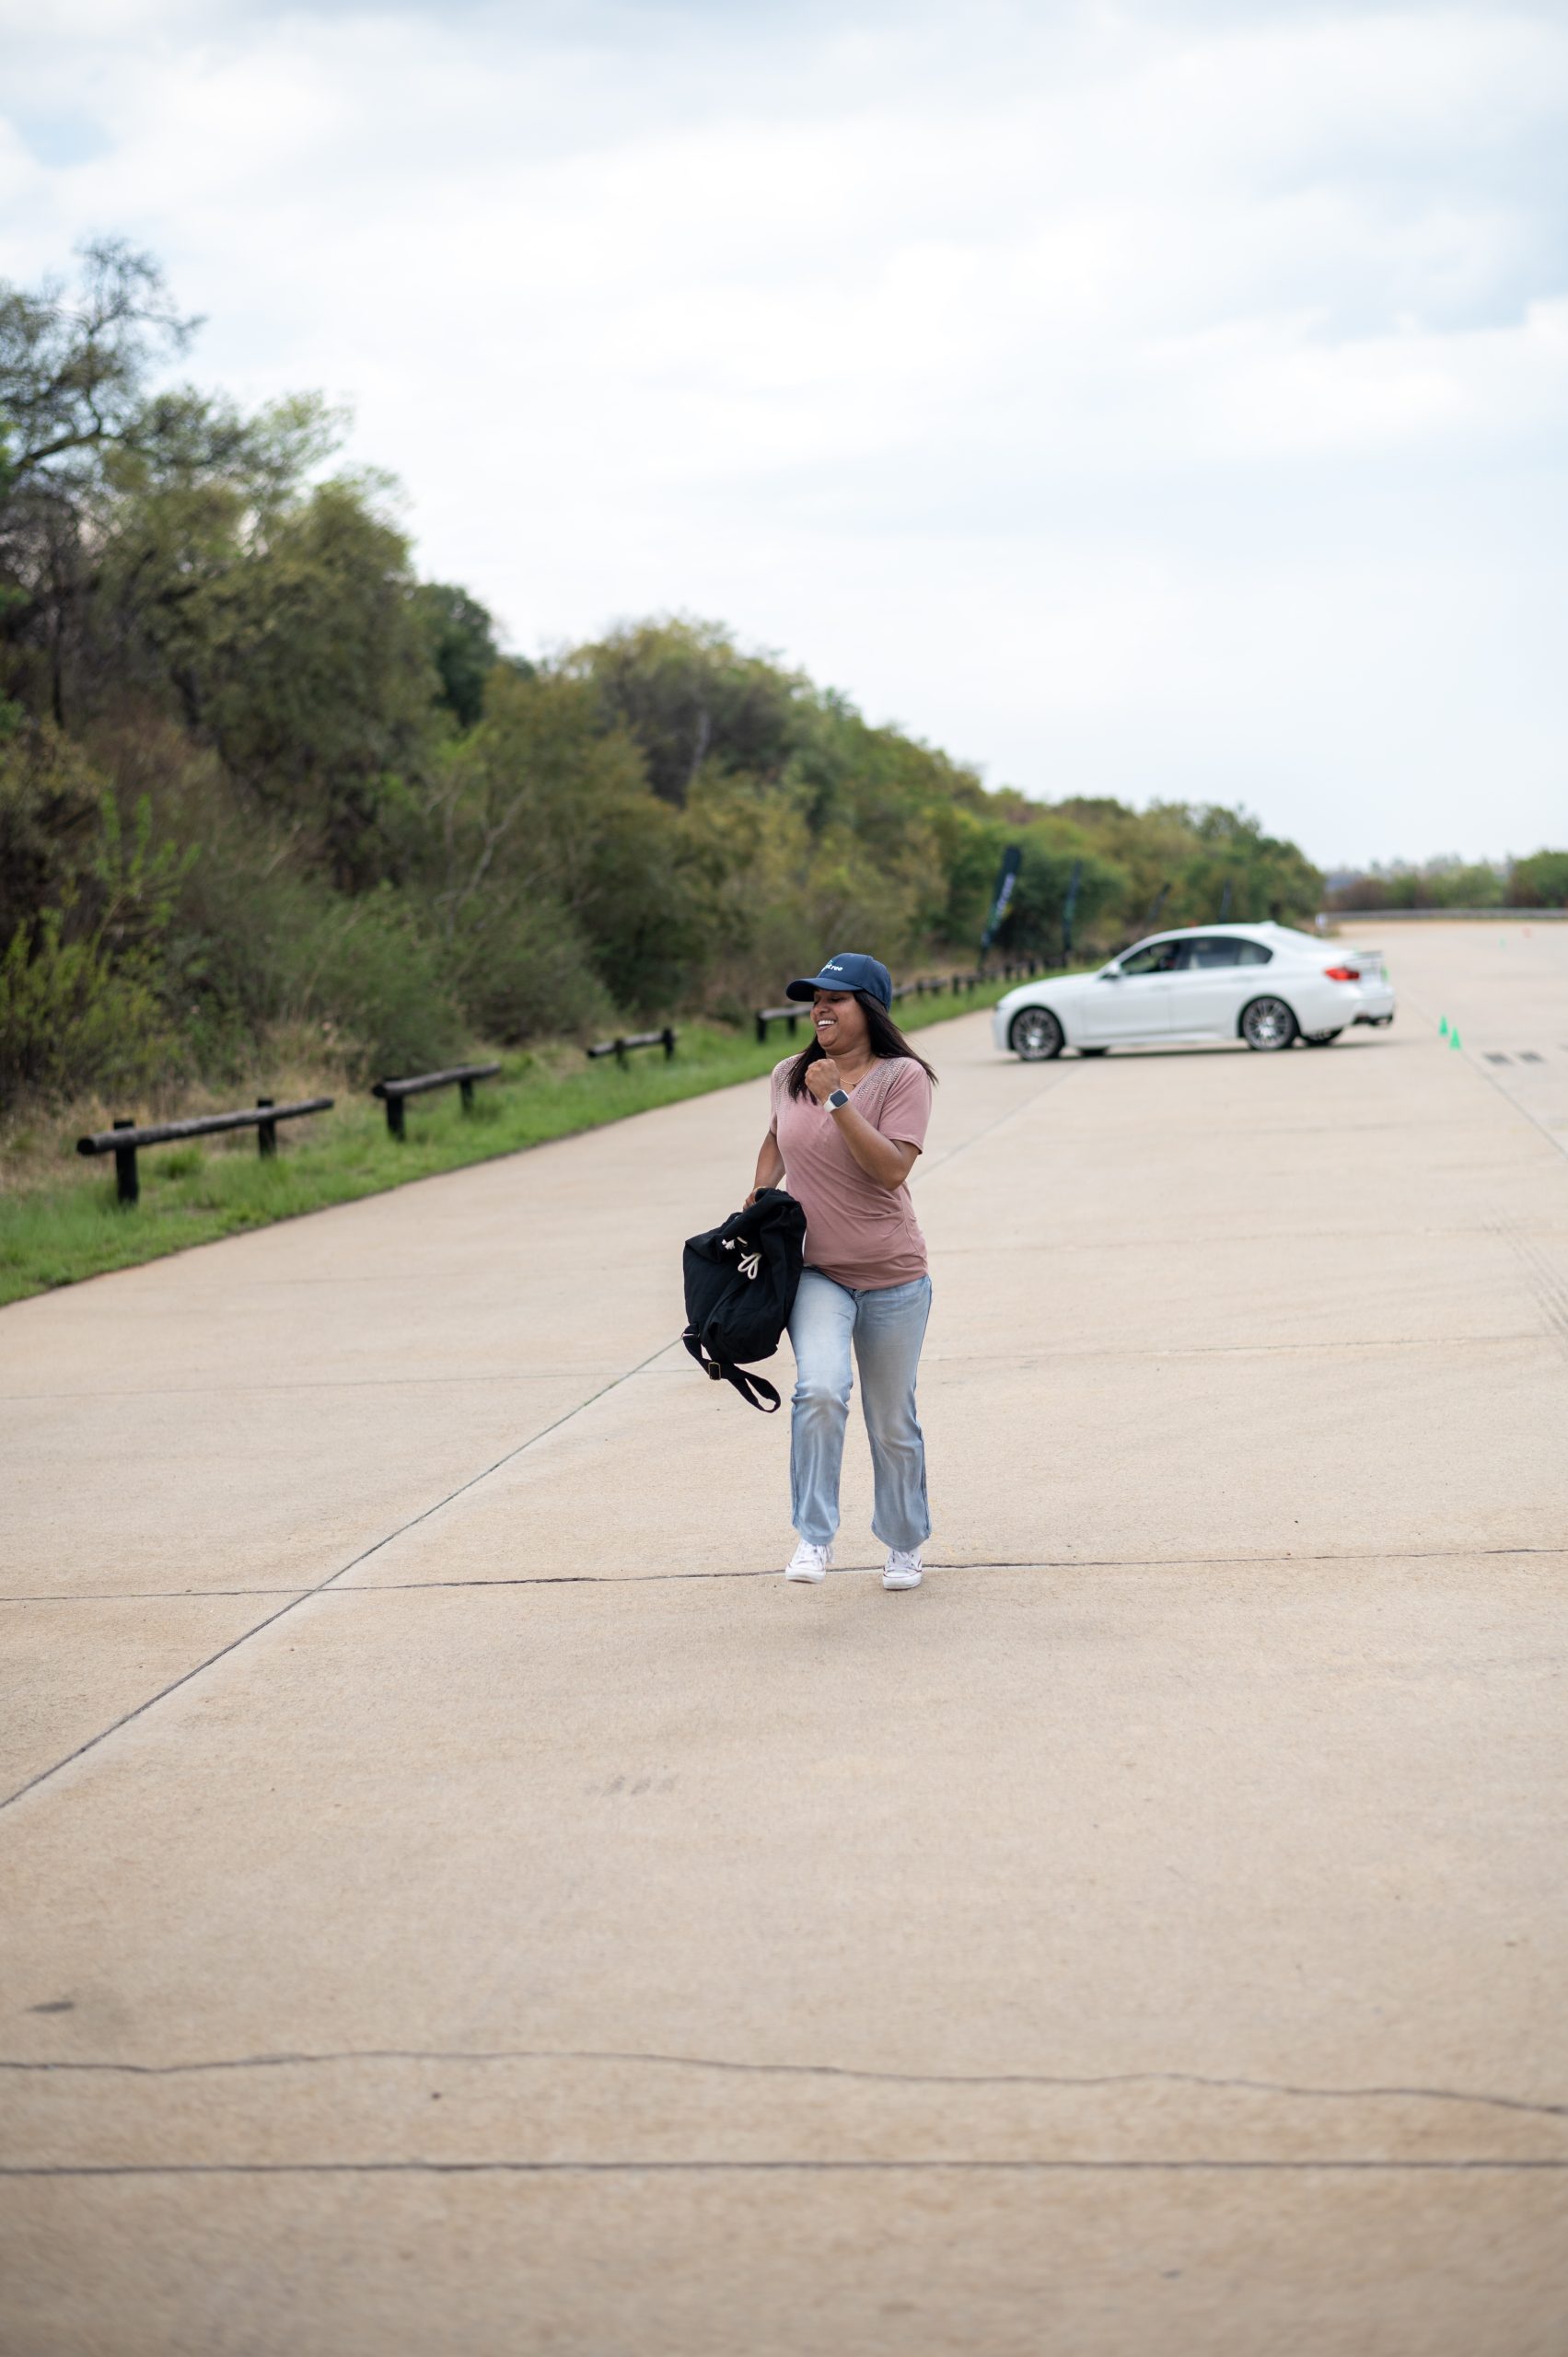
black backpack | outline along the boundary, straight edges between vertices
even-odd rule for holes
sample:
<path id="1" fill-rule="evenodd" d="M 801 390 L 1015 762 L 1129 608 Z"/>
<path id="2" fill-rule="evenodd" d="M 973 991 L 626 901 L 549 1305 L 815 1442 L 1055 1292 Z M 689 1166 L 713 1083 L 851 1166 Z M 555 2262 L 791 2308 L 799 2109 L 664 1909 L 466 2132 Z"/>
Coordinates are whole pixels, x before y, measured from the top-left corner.
<path id="1" fill-rule="evenodd" d="M 726 1380 L 754 1407 L 771 1414 L 781 1404 L 779 1392 L 767 1379 L 744 1373 L 744 1364 L 773 1355 L 787 1324 L 802 1270 L 806 1219 L 801 1204 L 782 1190 L 763 1189 L 748 1209 L 735 1213 L 719 1227 L 688 1239 L 682 1254 L 688 1324 L 682 1338 L 687 1349 L 714 1380 Z"/>

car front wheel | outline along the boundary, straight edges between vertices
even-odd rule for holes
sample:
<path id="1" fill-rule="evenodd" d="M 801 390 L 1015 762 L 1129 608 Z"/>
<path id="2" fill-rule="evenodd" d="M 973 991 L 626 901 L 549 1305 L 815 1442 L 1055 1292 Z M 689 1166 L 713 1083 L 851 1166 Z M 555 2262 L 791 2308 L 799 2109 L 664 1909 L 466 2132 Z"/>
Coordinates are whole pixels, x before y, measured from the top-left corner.
<path id="1" fill-rule="evenodd" d="M 1261 996 L 1249 1003 L 1243 1012 L 1240 1020 L 1240 1033 L 1250 1050 L 1267 1052 L 1288 1048 L 1297 1035 L 1298 1027 L 1293 1012 L 1283 1000 L 1272 996 Z"/>
<path id="2" fill-rule="evenodd" d="M 1025 1061 L 1047 1061 L 1058 1056 L 1063 1045 L 1063 1033 L 1058 1019 L 1045 1007 L 1027 1007 L 1015 1017 L 1010 1029 L 1009 1039 L 1013 1051 Z"/>

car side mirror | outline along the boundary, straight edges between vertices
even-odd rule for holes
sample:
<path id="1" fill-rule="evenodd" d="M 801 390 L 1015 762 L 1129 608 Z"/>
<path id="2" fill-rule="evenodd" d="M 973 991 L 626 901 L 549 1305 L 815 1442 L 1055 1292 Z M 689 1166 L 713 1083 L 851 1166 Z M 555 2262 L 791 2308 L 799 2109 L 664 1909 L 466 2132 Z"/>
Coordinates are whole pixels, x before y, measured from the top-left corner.
<path id="1" fill-rule="evenodd" d="M 1113 962 L 1102 970 L 1098 979 L 1107 980 L 1120 980 L 1123 978 L 1120 966 Z"/>

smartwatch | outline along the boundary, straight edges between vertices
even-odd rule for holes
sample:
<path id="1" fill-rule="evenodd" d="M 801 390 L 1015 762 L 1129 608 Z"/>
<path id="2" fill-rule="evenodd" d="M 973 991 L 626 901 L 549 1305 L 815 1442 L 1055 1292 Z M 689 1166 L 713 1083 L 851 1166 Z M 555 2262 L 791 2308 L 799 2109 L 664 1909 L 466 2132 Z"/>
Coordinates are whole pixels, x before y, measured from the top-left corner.
<path id="1" fill-rule="evenodd" d="M 834 1088 L 825 1101 L 830 1109 L 837 1110 L 848 1105 L 850 1101 L 849 1095 L 841 1088 Z"/>

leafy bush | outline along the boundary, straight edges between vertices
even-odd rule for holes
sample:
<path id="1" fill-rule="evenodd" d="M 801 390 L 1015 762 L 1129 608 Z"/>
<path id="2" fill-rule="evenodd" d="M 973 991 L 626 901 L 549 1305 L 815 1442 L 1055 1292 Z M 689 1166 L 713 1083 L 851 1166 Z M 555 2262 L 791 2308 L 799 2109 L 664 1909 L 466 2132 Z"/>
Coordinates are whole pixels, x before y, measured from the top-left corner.
<path id="1" fill-rule="evenodd" d="M 615 1028 L 615 1005 L 593 965 L 589 946 L 564 910 L 549 897 L 509 904 L 493 897 L 461 930 L 453 950 L 452 983 L 467 1017 L 485 1039 L 509 1047 L 540 1036 L 570 1036 Z"/>
<path id="2" fill-rule="evenodd" d="M 272 946 L 278 1012 L 284 1018 L 314 1017 L 326 1039 L 362 1076 L 387 1076 L 435 1069 L 459 1059 L 468 1028 L 441 961 L 440 946 L 421 923 L 416 907 L 389 885 L 357 900 L 315 891 L 297 895 L 296 923 L 274 936 Z"/>
<path id="3" fill-rule="evenodd" d="M 94 860 L 100 844 L 105 782 L 82 751 L 44 721 L 26 721 L 0 734 L 0 941 L 10 943 L 18 926 L 31 927 L 45 908 L 59 908 L 90 891 L 94 878 Z"/>
<path id="4" fill-rule="evenodd" d="M 168 1063 L 170 1048 L 156 981 L 146 964 L 112 959 L 100 935 L 73 941 L 63 937 L 63 911 L 47 909 L 32 928 L 19 923 L 0 958 L 0 1097 L 8 1104 L 23 1092 L 47 1099 L 87 1089 L 139 1088 Z"/>
<path id="5" fill-rule="evenodd" d="M 165 960 L 177 900 L 194 854 L 171 844 L 153 846 L 151 804 L 139 799 L 128 838 L 116 804 L 74 751 L 45 728 L 36 728 L 12 739 L 0 764 L 0 908 L 8 924 L 0 956 L 0 1092 L 8 1103 L 23 1092 L 52 1098 L 81 1089 L 136 1086 L 180 1060 L 164 1001 Z"/>
<path id="6" fill-rule="evenodd" d="M 1511 903 L 1518 906 L 1568 908 L 1568 851 L 1542 850 L 1527 858 L 1513 863 L 1507 893 Z"/>
<path id="7" fill-rule="evenodd" d="M 1466 863 L 1451 857 L 1417 865 L 1400 863 L 1372 868 L 1362 874 L 1337 878 L 1324 899 L 1330 909 L 1377 910 L 1489 908 L 1503 905 L 1507 893 L 1503 869 L 1490 863 Z"/>

